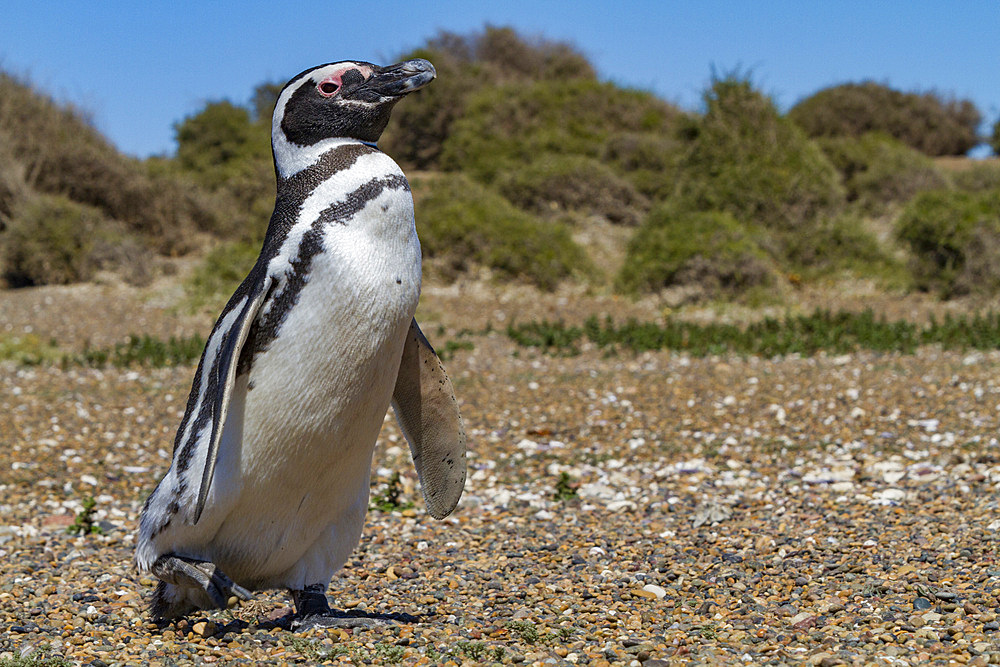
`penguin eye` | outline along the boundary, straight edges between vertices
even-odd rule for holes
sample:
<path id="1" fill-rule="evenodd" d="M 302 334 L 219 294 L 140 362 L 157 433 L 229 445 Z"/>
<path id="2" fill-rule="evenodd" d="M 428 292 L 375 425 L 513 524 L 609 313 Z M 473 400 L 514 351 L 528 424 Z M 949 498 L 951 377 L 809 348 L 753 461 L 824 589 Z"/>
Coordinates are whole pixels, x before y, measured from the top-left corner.
<path id="1" fill-rule="evenodd" d="M 328 97 L 333 95 L 339 90 L 340 86 L 336 83 L 332 81 L 323 81 L 318 85 L 318 89 L 320 93 L 324 96 Z"/>

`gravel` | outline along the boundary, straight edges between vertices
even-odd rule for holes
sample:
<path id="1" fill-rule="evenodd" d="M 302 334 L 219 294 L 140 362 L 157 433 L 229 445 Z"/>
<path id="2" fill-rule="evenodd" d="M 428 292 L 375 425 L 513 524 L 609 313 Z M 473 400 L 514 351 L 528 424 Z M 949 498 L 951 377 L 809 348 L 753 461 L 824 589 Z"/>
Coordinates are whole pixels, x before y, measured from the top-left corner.
<path id="1" fill-rule="evenodd" d="M 444 522 L 426 516 L 406 446 L 391 417 L 384 426 L 371 475 L 375 495 L 400 471 L 402 508 L 370 512 L 361 546 L 329 588 L 335 609 L 389 621 L 372 629 L 292 632 L 290 601 L 282 592 L 263 593 L 238 608 L 197 615 L 160 629 L 148 622 L 144 605 L 153 583 L 132 568 L 133 534 L 141 504 L 167 466 L 193 368 L 105 370 L 0 365 L 0 664 L 21 657 L 61 656 L 73 663 L 114 665 L 339 663 L 588 665 L 742 664 L 1000 664 L 1000 565 L 996 558 L 1000 527 L 1000 458 L 996 438 L 1000 407 L 1000 354 L 920 350 L 914 356 L 859 354 L 805 358 L 692 358 L 667 352 L 609 357 L 590 349 L 573 358 L 553 358 L 515 347 L 501 332 L 473 335 L 473 350 L 459 349 L 448 362 L 470 435 L 470 477 L 460 507 Z M 422 305 L 424 330 L 438 345 L 469 325 L 451 298 L 431 296 Z M 476 327 L 521 313 L 515 302 L 465 305 L 479 313 Z M 97 500 L 92 519 L 101 533 L 68 535 L 88 496 Z M 113 321 L 101 336 L 112 339 L 129 331 L 127 322 Z M 169 323 L 172 311 L 150 307 L 150 316 Z"/>

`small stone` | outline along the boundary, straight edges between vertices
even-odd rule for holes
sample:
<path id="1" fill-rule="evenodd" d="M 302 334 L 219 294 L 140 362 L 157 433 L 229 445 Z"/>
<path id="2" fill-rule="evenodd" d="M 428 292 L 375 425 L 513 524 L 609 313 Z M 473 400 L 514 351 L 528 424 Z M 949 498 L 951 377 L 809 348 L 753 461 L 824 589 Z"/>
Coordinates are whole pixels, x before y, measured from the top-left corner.
<path id="1" fill-rule="evenodd" d="M 994 632 L 1000 629 L 1000 625 L 997 621 L 993 621 L 984 624 L 982 629 L 986 632 Z"/>
<path id="2" fill-rule="evenodd" d="M 632 591 L 632 595 L 644 598 L 653 600 L 658 599 L 656 594 L 643 588 L 644 589 L 637 589 Z"/>
<path id="3" fill-rule="evenodd" d="M 921 597 L 916 597 L 913 603 L 913 608 L 916 610 L 926 610 L 932 608 L 932 603 L 927 598 Z"/>
<path id="4" fill-rule="evenodd" d="M 647 584 L 641 590 L 654 594 L 656 599 L 663 599 L 666 595 L 666 590 L 659 586 L 654 584 Z"/>
<path id="5" fill-rule="evenodd" d="M 212 636 L 216 630 L 216 624 L 211 621 L 199 621 L 193 625 L 191 629 L 194 634 L 204 637 Z"/>

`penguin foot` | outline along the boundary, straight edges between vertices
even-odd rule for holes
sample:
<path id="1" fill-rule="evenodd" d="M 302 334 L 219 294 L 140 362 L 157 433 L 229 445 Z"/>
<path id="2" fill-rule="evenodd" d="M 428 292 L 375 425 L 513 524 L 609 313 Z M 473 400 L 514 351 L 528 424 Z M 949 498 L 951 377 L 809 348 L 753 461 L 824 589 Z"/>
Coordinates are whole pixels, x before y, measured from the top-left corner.
<path id="1" fill-rule="evenodd" d="M 157 620 L 167 620 L 188 614 L 199 609 L 226 608 L 232 595 L 246 601 L 252 597 L 248 590 L 234 582 L 217 567 L 214 563 L 171 555 L 166 555 L 156 559 L 150 570 L 160 581 L 150 603 L 150 614 Z"/>
<path id="2" fill-rule="evenodd" d="M 304 630 L 330 628 L 360 628 L 367 629 L 387 625 L 393 622 L 388 619 L 365 616 L 353 616 L 332 610 L 329 606 L 325 593 L 326 586 L 322 584 L 306 586 L 303 590 L 291 590 L 296 611 L 296 615 L 292 623 L 292 630 Z"/>

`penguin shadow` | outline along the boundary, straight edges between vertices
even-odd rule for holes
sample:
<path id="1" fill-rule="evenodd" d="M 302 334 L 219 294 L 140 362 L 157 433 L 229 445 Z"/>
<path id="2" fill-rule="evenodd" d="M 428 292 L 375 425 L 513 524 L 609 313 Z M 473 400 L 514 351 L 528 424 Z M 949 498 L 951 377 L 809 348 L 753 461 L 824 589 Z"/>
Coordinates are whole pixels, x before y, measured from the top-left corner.
<path id="1" fill-rule="evenodd" d="M 255 622 L 242 619 L 233 619 L 225 623 L 220 619 L 212 620 L 208 618 L 160 620 L 153 621 L 159 633 L 169 630 L 185 633 L 201 623 L 213 624 L 208 634 L 216 638 L 232 633 L 240 633 L 248 630 L 252 631 L 280 629 L 285 631 L 294 632 L 318 628 L 338 629 L 336 628 L 371 629 L 395 625 L 420 623 L 425 621 L 424 616 L 405 613 L 372 613 L 361 610 L 332 610 L 320 617 L 300 617 L 290 607 L 285 614 L 275 617 L 261 619 Z"/>
<path id="2" fill-rule="evenodd" d="M 402 612 L 394 613 L 375 613 L 362 610 L 340 610 L 332 609 L 320 616 L 310 616 L 302 617 L 291 612 L 277 619 L 265 621 L 255 625 L 260 629 L 268 629 L 279 628 L 289 631 L 296 631 L 314 628 L 344 628 L 365 629 L 404 624 L 415 624 L 423 621 L 425 617 Z"/>

